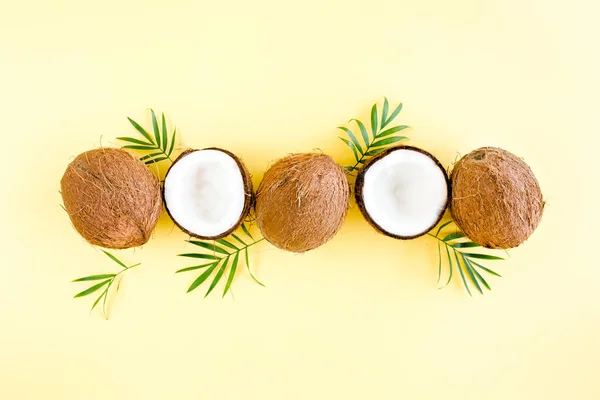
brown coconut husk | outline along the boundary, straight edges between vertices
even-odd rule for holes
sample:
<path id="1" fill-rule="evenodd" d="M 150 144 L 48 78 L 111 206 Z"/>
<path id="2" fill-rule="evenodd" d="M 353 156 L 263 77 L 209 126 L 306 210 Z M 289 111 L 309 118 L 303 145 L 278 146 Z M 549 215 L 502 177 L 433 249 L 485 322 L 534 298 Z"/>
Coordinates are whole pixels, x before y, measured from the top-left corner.
<path id="1" fill-rule="evenodd" d="M 515 247 L 524 242 L 533 232 L 539 224 L 544 209 L 544 201 L 538 181 L 530 168 L 522 159 L 507 151 L 496 147 L 483 147 L 466 155 L 455 165 L 451 176 L 452 190 L 451 212 L 455 221 L 464 234 L 477 243 L 487 248 L 504 249 Z"/>
<path id="2" fill-rule="evenodd" d="M 302 154 L 292 154 L 275 162 L 266 172 L 257 192 L 256 205 L 256 222 L 264 237 L 275 246 L 284 250 L 301 253 L 318 247 L 330 240 L 338 231 L 343 223 L 349 206 L 349 185 L 343 169 L 330 157 L 323 154 L 306 153 Z"/>
<path id="3" fill-rule="evenodd" d="M 355 200 L 363 216 L 372 227 L 377 231 L 387 236 L 402 240 L 407 240 L 416 238 L 424 235 L 432 229 L 439 223 L 443 216 L 445 211 L 449 204 L 450 192 L 450 183 L 445 169 L 436 157 L 426 151 L 419 148 L 407 145 L 400 145 L 391 147 L 379 153 L 367 161 L 359 172 L 355 184 Z M 429 227 L 420 233 L 415 235 L 407 236 L 398 235 L 385 230 L 372 219 L 365 207 L 363 193 L 364 181 L 364 177 L 369 168 L 389 154 L 399 150 L 409 150 L 418 152 L 427 156 L 439 167 L 445 178 L 447 185 L 447 190 L 448 196 L 446 201 L 435 222 Z"/>
<path id="4" fill-rule="evenodd" d="M 103 148 L 85 152 L 76 157 L 68 166 L 61 180 L 61 190 L 64 206 L 75 228 L 85 240 L 94 245 L 114 249 L 121 249 L 139 246 L 147 242 L 158 220 L 162 207 L 159 182 L 142 161 L 126 151 L 114 148 Z"/>
<path id="5" fill-rule="evenodd" d="M 221 234 L 213 236 L 202 236 L 190 231 L 186 229 L 175 220 L 169 210 L 168 204 L 165 199 L 164 194 L 164 189 L 162 193 L 166 211 L 171 219 L 178 228 L 190 236 L 204 240 L 214 240 L 226 237 L 239 228 L 246 218 L 250 211 L 253 204 L 254 198 L 253 185 L 250 174 L 244 163 L 239 158 L 229 151 L 215 147 L 211 147 L 203 150 L 215 150 L 220 151 L 230 156 L 235 161 L 241 172 L 244 186 L 244 191 L 245 197 L 244 206 L 240 217 L 234 226 Z M 177 157 L 169 168 L 165 177 L 166 180 L 171 169 L 178 161 L 192 153 L 201 150 L 199 149 L 187 149 Z"/>

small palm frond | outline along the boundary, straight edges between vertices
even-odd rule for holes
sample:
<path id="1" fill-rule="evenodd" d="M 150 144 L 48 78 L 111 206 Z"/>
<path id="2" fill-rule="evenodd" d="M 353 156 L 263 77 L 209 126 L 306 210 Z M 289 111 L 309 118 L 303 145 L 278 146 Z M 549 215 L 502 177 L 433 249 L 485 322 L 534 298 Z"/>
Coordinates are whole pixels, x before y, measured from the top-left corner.
<path id="1" fill-rule="evenodd" d="M 389 101 L 385 97 L 380 117 L 377 104 L 373 105 L 371 111 L 371 120 L 370 133 L 364 123 L 357 119 L 351 119 L 348 123 L 355 122 L 360 132 L 360 137 L 346 127 L 337 127 L 346 133 L 347 138 L 339 137 L 352 151 L 356 162 L 354 165 L 344 167 L 347 172 L 351 172 L 360 169 L 362 165 L 371 157 L 385 150 L 388 146 L 406 139 L 406 136 L 400 136 L 397 134 L 410 126 L 404 125 L 398 125 L 387 127 L 397 118 L 403 106 L 401 102 L 389 115 Z"/>
<path id="2" fill-rule="evenodd" d="M 130 118 L 127 118 L 131 124 L 141 135 L 143 139 L 128 137 L 118 137 L 117 139 L 129 144 L 122 146 L 125 149 L 144 151 L 146 154 L 140 158 L 146 165 L 157 163 L 166 160 L 173 161 L 171 157 L 175 146 L 177 131 L 175 127 L 170 138 L 168 133 L 165 115 L 163 112 L 162 115 L 160 127 L 154 110 L 151 109 L 152 128 L 153 134 L 148 133 L 140 124 Z"/>
<path id="3" fill-rule="evenodd" d="M 435 235 L 431 231 L 428 235 L 438 240 L 438 285 L 442 277 L 442 266 L 444 258 L 448 266 L 448 277 L 446 283 L 438 289 L 446 287 L 452 279 L 454 268 L 458 271 L 461 280 L 467 292 L 471 295 L 470 285 L 483 295 L 482 287 L 488 290 L 492 290 L 482 273 L 485 273 L 500 277 L 498 273 L 480 264 L 482 260 L 504 260 L 504 258 L 494 255 L 482 253 L 483 248 L 470 240 L 460 231 L 452 219 L 438 226 Z M 454 223 L 454 227 L 450 226 Z"/>
<path id="4" fill-rule="evenodd" d="M 178 273 L 199 270 L 204 270 L 193 282 L 188 289 L 187 292 L 193 291 L 212 276 L 212 281 L 204 297 L 209 295 L 217 285 L 224 275 L 228 275 L 222 295 L 224 297 L 230 289 L 232 283 L 242 256 L 245 258 L 245 263 L 249 274 L 254 281 L 260 285 L 265 286 L 251 273 L 249 259 L 248 248 L 264 240 L 264 238 L 256 239 L 252 236 L 245 223 L 242 223 L 240 235 L 233 233 L 226 238 L 213 241 L 188 240 L 186 241 L 200 248 L 200 252 L 192 253 L 179 254 L 179 256 L 201 260 L 202 264 L 188 267 L 175 271 Z"/>
<path id="5" fill-rule="evenodd" d="M 115 281 L 117 282 L 115 293 L 119 290 L 120 283 L 124 275 L 121 275 L 130 269 L 140 265 L 140 263 L 128 266 L 112 254 L 102 249 L 103 253 L 122 268 L 119 272 L 113 273 L 93 275 L 80 278 L 74 280 L 71 282 L 95 282 L 92 286 L 80 292 L 73 297 L 75 298 L 84 297 L 104 288 L 99 297 L 95 301 L 92 306 L 90 311 L 91 313 L 101 300 L 103 304 L 103 313 L 106 319 L 108 319 L 107 299 L 110 293 L 110 290 Z"/>

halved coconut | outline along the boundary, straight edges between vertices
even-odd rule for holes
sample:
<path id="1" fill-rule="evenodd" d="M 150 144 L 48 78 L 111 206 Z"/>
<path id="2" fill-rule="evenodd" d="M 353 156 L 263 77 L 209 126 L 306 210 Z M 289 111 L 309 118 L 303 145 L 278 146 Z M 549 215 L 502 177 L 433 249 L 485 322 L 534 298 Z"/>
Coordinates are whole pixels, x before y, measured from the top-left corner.
<path id="1" fill-rule="evenodd" d="M 412 239 L 426 234 L 440 221 L 448 205 L 449 191 L 449 181 L 445 170 L 438 160 L 428 152 L 412 146 L 398 146 L 387 149 L 370 159 L 359 173 L 356 180 L 355 195 L 357 203 L 363 215 L 374 228 L 385 235 L 400 239 Z"/>
<path id="2" fill-rule="evenodd" d="M 239 227 L 247 215 L 251 207 L 253 194 L 252 183 L 250 176 L 242 161 L 233 154 L 225 150 L 217 148 L 208 148 L 201 150 L 187 150 L 178 157 L 169 169 L 165 178 L 164 187 L 164 201 L 167 212 L 176 225 L 191 236 L 203 239 L 217 239 L 227 236 Z"/>

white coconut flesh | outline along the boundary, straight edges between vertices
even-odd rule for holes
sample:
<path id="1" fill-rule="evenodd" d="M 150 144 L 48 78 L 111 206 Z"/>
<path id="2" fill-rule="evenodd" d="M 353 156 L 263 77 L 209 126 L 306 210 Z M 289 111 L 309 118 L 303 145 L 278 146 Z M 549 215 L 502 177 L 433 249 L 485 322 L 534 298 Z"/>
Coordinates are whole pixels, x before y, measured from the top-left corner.
<path id="1" fill-rule="evenodd" d="M 164 183 L 164 189 L 165 203 L 172 218 L 184 229 L 196 235 L 203 237 L 211 237 L 220 235 L 226 232 L 238 223 L 243 212 L 246 198 L 243 173 L 236 161 L 226 153 L 218 150 L 207 149 L 192 152 L 178 160 L 170 169 Z"/>
<path id="2" fill-rule="evenodd" d="M 426 233 L 438 220 L 445 209 L 448 196 L 447 180 L 444 172 L 434 160 L 421 152 L 409 149 L 400 149 L 390 153 L 373 163 L 365 172 L 362 193 L 364 206 L 371 219 L 384 231 L 397 236 L 410 237 Z"/>

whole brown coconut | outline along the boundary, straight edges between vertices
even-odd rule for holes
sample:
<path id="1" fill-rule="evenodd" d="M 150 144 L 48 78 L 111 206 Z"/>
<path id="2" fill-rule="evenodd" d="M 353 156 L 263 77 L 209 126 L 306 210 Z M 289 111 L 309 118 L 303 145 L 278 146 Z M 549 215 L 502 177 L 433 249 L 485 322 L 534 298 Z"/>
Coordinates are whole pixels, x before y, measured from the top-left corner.
<path id="1" fill-rule="evenodd" d="M 89 243 L 107 248 L 120 249 L 139 246 L 147 242 L 156 224 L 162 209 L 162 204 L 159 183 L 142 161 L 124 150 L 113 148 L 103 148 L 82 153 L 69 164 L 61 180 L 61 189 L 64 206 L 75 228 Z"/>
<path id="2" fill-rule="evenodd" d="M 533 232 L 539 223 L 543 212 L 544 202 L 538 182 L 529 166 L 520 158 L 505 150 L 493 147 L 483 147 L 464 156 L 454 167 L 451 177 L 452 192 L 451 213 L 459 228 L 473 241 L 487 248 L 504 249 L 515 247 L 524 242 Z"/>
<path id="3" fill-rule="evenodd" d="M 349 184 L 343 170 L 331 157 L 321 154 L 305 153 L 307 154 L 292 154 L 279 160 L 268 169 L 258 189 L 256 197 L 256 217 L 258 226 L 265 238 L 276 247 L 293 252 L 304 252 L 320 246 L 332 238 L 340 228 L 345 218 L 349 204 Z"/>

